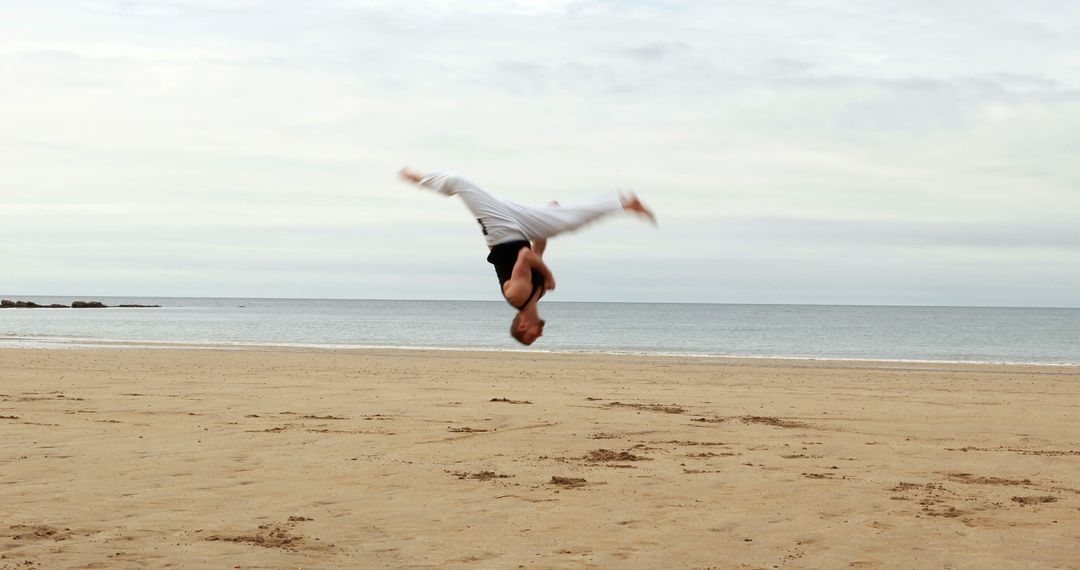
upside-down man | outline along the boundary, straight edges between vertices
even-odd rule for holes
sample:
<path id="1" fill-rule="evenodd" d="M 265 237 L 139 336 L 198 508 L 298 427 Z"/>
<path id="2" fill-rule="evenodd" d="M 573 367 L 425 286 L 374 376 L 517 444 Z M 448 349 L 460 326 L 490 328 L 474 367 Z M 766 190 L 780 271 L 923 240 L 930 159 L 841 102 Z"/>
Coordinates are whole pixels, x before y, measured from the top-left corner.
<path id="1" fill-rule="evenodd" d="M 494 265 L 504 299 L 518 311 L 512 322 L 511 335 L 523 344 L 530 345 L 543 334 L 545 321 L 540 318 L 537 303 L 546 291 L 555 289 L 555 278 L 542 259 L 549 237 L 577 229 L 586 224 L 609 214 L 625 211 L 634 212 L 647 218 L 655 224 L 655 216 L 637 197 L 614 192 L 569 204 L 552 203 L 545 206 L 526 206 L 495 197 L 464 178 L 450 172 L 438 172 L 425 175 L 404 167 L 399 173 L 403 179 L 448 196 L 459 196 L 479 223 L 490 250 L 487 260 Z"/>

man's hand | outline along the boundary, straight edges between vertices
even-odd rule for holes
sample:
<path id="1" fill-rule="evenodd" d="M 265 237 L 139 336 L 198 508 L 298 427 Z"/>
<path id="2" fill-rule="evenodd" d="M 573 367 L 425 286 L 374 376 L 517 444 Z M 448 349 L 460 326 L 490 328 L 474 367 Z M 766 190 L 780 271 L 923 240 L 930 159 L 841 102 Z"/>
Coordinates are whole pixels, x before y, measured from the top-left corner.
<path id="1" fill-rule="evenodd" d="M 519 262 L 515 265 L 514 272 L 518 271 L 518 266 L 523 266 L 522 277 L 531 282 L 531 271 L 538 271 L 544 278 L 545 289 L 550 290 L 555 288 L 555 279 L 552 273 L 540 257 L 528 248 L 522 248 L 519 257 Z"/>

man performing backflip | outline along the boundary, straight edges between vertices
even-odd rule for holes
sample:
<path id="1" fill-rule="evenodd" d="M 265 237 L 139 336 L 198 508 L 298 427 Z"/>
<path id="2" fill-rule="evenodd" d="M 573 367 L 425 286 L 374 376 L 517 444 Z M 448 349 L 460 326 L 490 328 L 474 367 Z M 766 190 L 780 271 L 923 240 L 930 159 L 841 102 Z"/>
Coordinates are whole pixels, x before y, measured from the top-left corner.
<path id="1" fill-rule="evenodd" d="M 562 233 L 572 231 L 607 214 L 623 211 L 635 212 L 655 223 L 655 215 L 635 196 L 612 193 L 576 203 L 561 205 L 554 202 L 546 206 L 526 206 L 497 198 L 465 179 L 453 173 L 440 172 L 424 175 L 404 167 L 399 173 L 403 179 L 448 196 L 459 196 L 478 221 L 490 250 L 487 260 L 494 265 L 504 298 L 518 311 L 512 322 L 511 335 L 524 345 L 530 345 L 542 335 L 545 322 L 540 318 L 537 303 L 547 290 L 554 290 L 556 284 L 553 275 L 542 259 L 549 238 Z"/>

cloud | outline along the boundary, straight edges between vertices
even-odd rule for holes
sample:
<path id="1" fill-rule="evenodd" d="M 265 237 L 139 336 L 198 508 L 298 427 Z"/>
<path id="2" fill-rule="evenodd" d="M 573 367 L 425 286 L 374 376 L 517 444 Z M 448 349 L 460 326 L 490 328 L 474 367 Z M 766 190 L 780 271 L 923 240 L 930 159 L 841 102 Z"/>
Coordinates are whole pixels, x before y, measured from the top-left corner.
<path id="1" fill-rule="evenodd" d="M 459 282 L 426 294 L 476 299 L 471 278 L 489 284 L 482 243 L 462 206 L 399 184 L 393 174 L 402 164 L 459 170 L 500 194 L 528 203 L 618 188 L 634 188 L 660 212 L 663 230 L 657 235 L 622 220 L 561 239 L 553 254 L 569 263 L 560 282 L 575 299 L 798 301 L 953 301 L 988 282 L 1002 283 L 981 298 L 988 304 L 1080 304 L 1076 263 L 1079 166 L 1080 74 L 1069 58 L 1080 49 L 1080 7 L 1044 1 L 1031 10 L 1006 3 L 606 1 L 439 1 L 89 1 L 77 3 L 10 2 L 0 9 L 0 74 L 9 79 L 0 94 L 1 235 L 6 277 L 26 292 L 48 289 L 59 279 L 124 288 L 126 293 L 241 294 L 257 289 L 278 296 L 425 296 L 426 284 L 410 279 L 417 262 L 444 255 L 467 268 Z M 1014 274 L 1027 260 L 1038 267 L 1032 274 L 1062 284 L 1052 292 Z M 949 279 L 924 280 L 917 295 L 894 285 L 901 276 L 933 273 Z M 171 267 L 195 277 L 174 288 L 167 277 L 139 276 L 138 266 L 169 276 Z"/>
<path id="2" fill-rule="evenodd" d="M 691 49 L 690 45 L 677 41 L 669 42 L 654 42 L 637 45 L 619 50 L 634 59 L 649 63 L 676 57 L 686 51 Z"/>

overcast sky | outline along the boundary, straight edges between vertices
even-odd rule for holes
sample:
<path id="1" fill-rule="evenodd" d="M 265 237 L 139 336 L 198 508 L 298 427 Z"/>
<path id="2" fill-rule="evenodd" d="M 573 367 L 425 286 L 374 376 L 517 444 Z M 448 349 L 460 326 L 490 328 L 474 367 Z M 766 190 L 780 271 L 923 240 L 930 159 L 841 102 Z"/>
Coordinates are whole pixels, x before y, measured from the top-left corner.
<path id="1" fill-rule="evenodd" d="M 462 204 L 397 182 L 399 167 L 458 171 L 495 193 L 520 202 L 564 201 L 616 188 L 633 189 L 659 213 L 660 230 L 622 216 L 552 241 L 546 257 L 560 284 L 551 300 L 673 302 L 1080 306 L 1080 2 L 931 1 L 367 0 L 4 0 L 0 8 L 0 292 L 7 295 L 113 295 L 445 299 L 500 299 L 479 229 Z"/>

